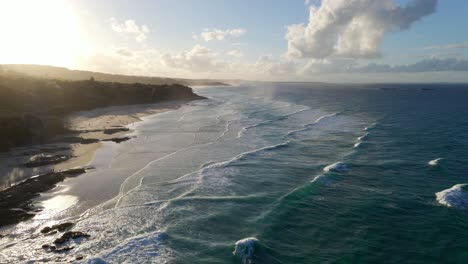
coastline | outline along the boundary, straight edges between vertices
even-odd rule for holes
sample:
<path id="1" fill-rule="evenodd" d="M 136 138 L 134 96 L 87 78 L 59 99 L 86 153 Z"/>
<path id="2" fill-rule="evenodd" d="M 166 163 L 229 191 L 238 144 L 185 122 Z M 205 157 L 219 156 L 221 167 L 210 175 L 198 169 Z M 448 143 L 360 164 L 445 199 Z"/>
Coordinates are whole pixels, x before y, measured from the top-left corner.
<path id="1" fill-rule="evenodd" d="M 134 132 L 127 126 L 142 121 L 142 117 L 158 114 L 176 109 L 185 103 L 190 102 L 187 100 L 182 100 L 178 101 L 172 101 L 161 103 L 142 105 L 119 106 L 113 107 L 100 108 L 89 111 L 76 112 L 66 118 L 67 126 L 74 131 L 84 131 L 77 136 L 84 139 L 98 139 L 99 142 L 88 144 L 72 144 L 73 158 L 62 163 L 57 164 L 54 168 L 56 170 L 63 170 L 73 168 L 79 166 L 87 166 L 93 159 L 95 154 L 103 145 L 102 141 L 106 141 L 117 138 L 121 138 Z M 116 129 L 116 131 L 111 133 L 106 133 L 106 131 Z"/>
<path id="2" fill-rule="evenodd" d="M 66 117 L 67 126 L 76 133 L 72 139 L 79 139 L 78 142 L 63 142 L 63 138 L 53 144 L 39 145 L 16 149 L 1 155 L 0 159 L 9 161 L 3 163 L 0 169 L 2 179 L 8 179 L 10 187 L 3 187 L 0 196 L 1 213 L 5 216 L 13 215 L 2 226 L 2 231 L 7 231 L 17 223 L 25 221 L 32 218 L 37 219 L 39 214 L 40 220 L 56 220 L 60 212 L 56 210 L 53 214 L 41 212 L 48 209 L 43 206 L 44 201 L 71 195 L 64 195 L 67 189 L 65 186 L 68 179 L 75 180 L 84 175 L 91 169 L 90 164 L 95 158 L 96 153 L 105 145 L 110 143 L 117 145 L 122 141 L 132 139 L 127 136 L 133 132 L 128 126 L 141 121 L 143 117 L 154 115 L 173 110 L 192 100 L 175 100 L 152 104 L 107 107 L 86 111 L 76 112 Z M 66 160 L 53 164 L 28 168 L 23 166 L 28 156 L 31 160 L 31 154 L 38 155 L 45 155 L 45 153 L 53 155 L 62 155 L 68 157 Z M 68 199 L 62 209 L 67 209 L 72 205 L 77 206 L 82 197 L 74 197 L 71 205 Z M 21 208 L 20 214 L 12 213 Z M 12 192 L 14 199 L 10 199 Z M 25 191 L 31 194 L 24 195 Z M 53 183 L 49 180 L 53 178 Z"/>

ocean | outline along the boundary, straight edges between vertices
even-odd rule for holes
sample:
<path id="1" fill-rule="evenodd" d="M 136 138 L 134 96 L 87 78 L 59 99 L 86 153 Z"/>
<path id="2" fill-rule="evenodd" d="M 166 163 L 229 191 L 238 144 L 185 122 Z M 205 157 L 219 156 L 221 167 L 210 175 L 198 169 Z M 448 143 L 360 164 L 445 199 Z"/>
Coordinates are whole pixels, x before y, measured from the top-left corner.
<path id="1" fill-rule="evenodd" d="M 75 229 L 91 234 L 91 238 L 78 242 L 71 253 L 83 255 L 85 263 L 385 263 L 468 263 L 468 184 L 468 132 L 468 87 L 461 85 L 344 85 L 293 83 L 279 83 L 240 87 L 197 88 L 195 92 L 209 99 L 189 103 L 175 110 L 148 117 L 133 126 L 135 139 L 113 146 L 104 146 L 107 159 L 100 159 L 93 178 L 111 174 L 125 179 L 117 197 L 88 211 L 80 217 Z M 49 260 L 40 247 L 25 243 L 1 250 L 2 258 L 11 260 L 22 249 L 26 259 Z"/>

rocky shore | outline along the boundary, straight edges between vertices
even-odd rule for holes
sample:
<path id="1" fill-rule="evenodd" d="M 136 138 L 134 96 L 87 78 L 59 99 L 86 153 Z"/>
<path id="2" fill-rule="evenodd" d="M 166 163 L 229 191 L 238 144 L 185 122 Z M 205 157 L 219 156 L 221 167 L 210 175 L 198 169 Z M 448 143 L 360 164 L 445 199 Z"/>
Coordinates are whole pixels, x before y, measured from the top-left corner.
<path id="1" fill-rule="evenodd" d="M 21 76 L 0 76 L 0 159 L 3 163 L 0 167 L 0 228 L 33 218 L 42 208 L 35 206 L 34 200 L 44 193 L 54 188 L 61 182 L 92 170 L 87 164 L 92 160 L 94 153 L 103 142 L 121 143 L 133 139 L 127 134 L 132 131 L 126 126 L 139 121 L 141 117 L 166 111 L 173 109 L 186 102 L 205 98 L 194 94 L 191 88 L 177 84 L 165 85 L 127 84 L 97 82 L 93 80 L 85 81 L 61 81 L 38 79 Z M 44 248 L 49 251 L 57 252 L 65 248 L 55 245 Z M 70 233 L 71 239 L 76 238 L 77 233 Z"/>

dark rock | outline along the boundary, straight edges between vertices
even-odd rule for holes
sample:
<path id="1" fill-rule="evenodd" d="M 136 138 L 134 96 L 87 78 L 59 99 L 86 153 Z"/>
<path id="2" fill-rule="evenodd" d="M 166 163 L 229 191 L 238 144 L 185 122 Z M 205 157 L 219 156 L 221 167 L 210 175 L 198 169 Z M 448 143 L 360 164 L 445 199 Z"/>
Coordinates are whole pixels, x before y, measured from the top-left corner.
<path id="1" fill-rule="evenodd" d="M 45 245 L 42 245 L 42 248 L 46 250 L 50 249 L 51 247 L 51 246 L 47 244 L 43 244 Z"/>
<path id="2" fill-rule="evenodd" d="M 105 134 L 109 135 L 114 134 L 120 132 L 125 132 L 129 131 L 129 128 L 121 127 L 119 128 L 106 129 L 102 132 Z"/>
<path id="3" fill-rule="evenodd" d="M 102 141 L 111 141 L 117 143 L 119 143 L 130 140 L 131 139 L 133 138 L 130 137 L 119 137 L 121 138 L 116 138 L 106 139 Z"/>
<path id="4" fill-rule="evenodd" d="M 62 244 L 69 241 L 70 240 L 80 238 L 87 238 L 91 236 L 87 234 L 79 231 L 69 231 L 65 233 L 61 236 L 62 237 L 56 239 L 54 242 L 54 244 Z"/>
<path id="5" fill-rule="evenodd" d="M 57 234 L 59 232 L 56 230 L 49 232 L 44 235 L 47 235 L 48 236 Z"/>
<path id="6" fill-rule="evenodd" d="M 78 168 L 74 169 L 66 170 L 58 172 L 51 172 L 30 178 L 20 183 L 2 191 L 0 191 L 0 227 L 20 222 L 28 219 L 36 215 L 32 212 L 35 209 L 32 204 L 31 200 L 36 197 L 41 193 L 49 190 L 56 186 L 57 183 L 62 181 L 66 178 L 76 176 L 86 172 L 86 168 Z"/>
<path id="7" fill-rule="evenodd" d="M 23 167 L 25 167 L 29 168 L 43 166 L 47 165 L 56 164 L 67 160 L 71 158 L 73 156 L 63 155 L 47 155 L 41 154 L 39 155 L 33 156 L 29 162 L 22 164 Z"/>
<path id="8" fill-rule="evenodd" d="M 69 251 L 73 249 L 75 247 L 65 246 L 67 247 L 57 248 L 56 248 L 54 252 L 59 253 Z"/>
<path id="9" fill-rule="evenodd" d="M 84 257 L 80 255 L 76 256 L 75 260 L 82 260 Z"/>
<path id="10" fill-rule="evenodd" d="M 99 139 L 82 138 L 80 137 L 68 137 L 64 138 L 64 140 L 69 143 L 86 144 L 91 144 L 99 142 Z"/>
<path id="11" fill-rule="evenodd" d="M 59 172 L 63 174 L 67 177 L 73 177 L 86 173 L 87 169 L 90 169 L 88 168 L 72 168 L 74 169 L 70 169 Z"/>
<path id="12" fill-rule="evenodd" d="M 46 227 L 41 230 L 41 233 L 45 234 L 50 232 L 52 231 L 56 231 L 63 232 L 70 228 L 74 226 L 74 223 L 69 222 L 65 222 L 65 223 L 58 224 L 51 227 Z"/>
<path id="13" fill-rule="evenodd" d="M 49 252 L 58 253 L 69 251 L 73 249 L 75 247 L 65 246 L 67 247 L 57 248 L 56 246 L 52 246 L 47 244 L 45 244 L 41 246 L 45 251 Z"/>

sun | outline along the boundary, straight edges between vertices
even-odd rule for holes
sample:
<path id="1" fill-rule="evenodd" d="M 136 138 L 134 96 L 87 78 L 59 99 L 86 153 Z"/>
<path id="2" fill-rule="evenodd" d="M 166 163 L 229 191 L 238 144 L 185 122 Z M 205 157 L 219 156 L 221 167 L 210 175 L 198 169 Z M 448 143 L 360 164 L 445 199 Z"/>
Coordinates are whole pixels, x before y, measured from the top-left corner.
<path id="1" fill-rule="evenodd" d="M 79 27 L 79 21 L 74 11 L 70 1 L 58 0 L 0 0 L 0 64 L 39 64 L 72 67 L 80 53 L 86 47 L 86 42 L 84 39 Z"/>

